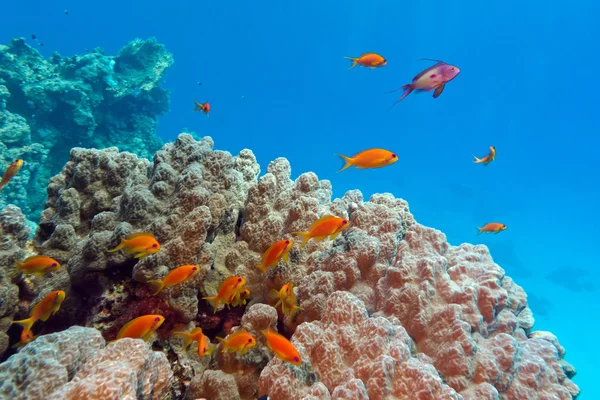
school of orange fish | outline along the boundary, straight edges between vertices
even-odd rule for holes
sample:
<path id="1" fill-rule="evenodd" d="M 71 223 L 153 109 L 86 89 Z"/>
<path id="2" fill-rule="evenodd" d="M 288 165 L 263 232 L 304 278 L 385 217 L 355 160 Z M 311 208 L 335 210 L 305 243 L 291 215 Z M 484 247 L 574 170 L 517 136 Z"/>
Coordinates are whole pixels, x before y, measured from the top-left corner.
<path id="1" fill-rule="evenodd" d="M 422 92 L 434 92 L 433 97 L 437 98 L 442 93 L 446 84 L 457 76 L 460 71 L 457 67 L 432 59 L 437 62 L 414 77 L 411 83 L 401 87 L 403 95 L 395 104 L 401 101 L 413 91 Z M 59 310 L 65 296 L 65 291 L 58 290 L 49 293 L 30 310 L 29 318 L 12 322 L 23 326 L 20 341 L 12 347 L 19 347 L 36 339 L 31 329 L 38 320 L 46 321 Z M 221 283 L 215 296 L 202 297 L 212 305 L 215 314 L 219 306 L 234 307 L 246 304 L 251 292 L 245 287 L 246 279 L 240 276 L 230 276 Z M 350 225 L 349 220 L 326 214 L 314 222 L 306 232 L 292 232 L 291 235 L 302 237 L 301 248 L 310 240 L 322 241 L 327 238 L 333 240 Z M 375 148 L 362 151 L 351 157 L 339 154 L 346 163 L 339 172 L 353 166 L 359 169 L 378 168 L 388 166 L 399 160 L 395 153 L 384 149 Z M 151 232 L 138 232 L 123 238 L 118 246 L 108 252 L 124 251 L 140 260 L 161 250 L 161 246 Z M 150 314 L 138 317 L 125 324 L 118 333 L 115 340 L 123 338 L 140 338 L 147 341 L 166 319 L 161 315 Z M 296 348 L 282 335 L 269 329 L 263 332 L 268 348 L 280 359 L 294 365 L 301 365 L 302 359 Z M 199 271 L 198 265 L 183 265 L 172 270 L 163 279 L 146 281 L 155 296 L 164 288 L 177 285 L 195 276 Z M 16 273 L 31 274 L 40 276 L 60 269 L 60 262 L 43 255 L 36 255 L 17 262 Z M 266 274 L 269 268 L 275 268 L 280 262 L 287 263 L 289 252 L 293 245 L 292 239 L 282 239 L 269 247 L 263 255 L 261 264 L 256 267 Z M 268 297 L 276 301 L 274 308 L 280 307 L 283 314 L 290 317 L 304 308 L 299 306 L 295 295 L 293 282 L 289 281 L 278 291 L 272 289 Z M 245 330 L 240 330 L 224 338 L 216 337 L 222 346 L 222 351 L 234 352 L 243 355 L 257 344 L 256 339 Z M 183 350 L 187 349 L 194 341 L 198 343 L 197 353 L 201 357 L 211 355 L 216 347 L 198 326 L 190 332 L 175 331 L 171 334 L 183 337 Z M 345 57 L 352 61 L 350 68 L 358 66 L 374 69 L 387 65 L 387 60 L 377 53 L 365 53 L 358 57 Z M 0 183 L 0 192 L 20 170 L 24 162 L 20 159 L 13 162 L 5 172 Z M 479 233 L 498 233 L 508 228 L 503 223 L 491 222 L 478 229 Z M 481 158 L 475 157 L 474 163 L 487 165 L 496 159 L 496 148 L 490 145 L 489 154 Z M 201 103 L 195 101 L 196 107 L 193 111 L 201 111 L 208 115 L 211 109 L 209 102 Z"/>

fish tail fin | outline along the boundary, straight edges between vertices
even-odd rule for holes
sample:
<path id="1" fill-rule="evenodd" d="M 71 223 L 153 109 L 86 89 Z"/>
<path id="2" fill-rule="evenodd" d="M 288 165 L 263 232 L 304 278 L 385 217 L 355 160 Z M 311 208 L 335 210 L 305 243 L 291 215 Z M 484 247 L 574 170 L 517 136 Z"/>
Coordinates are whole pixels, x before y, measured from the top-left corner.
<path id="1" fill-rule="evenodd" d="M 395 91 L 402 89 L 403 91 L 403 95 L 394 103 L 390 107 L 390 109 L 395 105 L 401 101 L 409 95 L 415 89 L 413 85 L 411 84 L 407 84 L 396 90 Z"/>
<path id="2" fill-rule="evenodd" d="M 35 321 L 32 317 L 22 320 L 16 320 L 12 321 L 12 324 L 18 324 L 22 326 L 23 326 L 23 330 L 26 332 L 29 332 Z"/>
<path id="3" fill-rule="evenodd" d="M 213 343 L 209 343 L 207 346 L 207 350 L 205 354 L 208 356 L 212 355 L 215 351 L 217 349 L 217 345 Z"/>
<path id="4" fill-rule="evenodd" d="M 476 163 L 482 163 L 483 161 L 483 160 L 479 158 L 474 155 L 473 154 L 474 160 L 473 162 Z"/>
<path id="5" fill-rule="evenodd" d="M 268 272 L 267 271 L 267 266 L 264 262 L 257 266 L 258 270 L 259 269 L 264 273 Z"/>
<path id="6" fill-rule="evenodd" d="M 124 248 L 125 246 L 125 239 L 123 238 L 121 238 L 121 240 L 118 246 L 113 249 L 107 251 L 110 252 L 115 252 Z"/>
<path id="7" fill-rule="evenodd" d="M 23 265 L 24 264 L 17 260 L 15 260 L 16 265 L 17 267 L 15 271 L 12 275 L 12 276 L 16 276 L 22 269 Z"/>
<path id="8" fill-rule="evenodd" d="M 336 172 L 340 172 L 354 165 L 354 159 L 341 154 L 334 154 L 344 159 L 345 163 L 345 165 L 338 171 Z"/>
<path id="9" fill-rule="evenodd" d="M 179 336 L 183 338 L 183 348 L 184 350 L 192 343 L 193 339 L 192 339 L 190 334 L 186 332 L 182 332 L 176 331 L 178 332 L 173 332 L 173 335 L 175 335 Z"/>
<path id="10" fill-rule="evenodd" d="M 193 108 L 193 112 L 204 111 L 204 105 L 196 101 L 194 101 L 196 106 L 194 110 Z"/>
<path id="11" fill-rule="evenodd" d="M 311 237 L 309 232 L 303 232 L 297 231 L 299 232 L 293 232 L 290 234 L 301 236 L 303 239 L 300 248 L 304 247 Z"/>
<path id="12" fill-rule="evenodd" d="M 476 235 L 480 235 L 483 231 L 483 228 L 475 227 L 478 231 L 478 234 Z"/>
<path id="13" fill-rule="evenodd" d="M 162 280 L 151 280 L 146 282 L 154 292 L 153 295 L 155 295 L 159 293 L 164 287 L 165 286 Z"/>
<path id="14" fill-rule="evenodd" d="M 213 313 L 217 313 L 216 312 L 218 305 L 218 301 L 217 296 L 213 296 L 209 297 L 204 297 L 201 299 L 207 300 L 213 307 L 214 308 Z"/>
<path id="15" fill-rule="evenodd" d="M 217 336 L 216 338 L 219 342 L 223 344 L 223 348 L 222 352 L 224 352 L 228 349 L 228 345 L 226 340 L 223 338 Z"/>
<path id="16" fill-rule="evenodd" d="M 344 58 L 349 59 L 352 63 L 350 67 L 348 68 L 350 69 L 354 68 L 357 64 L 358 66 L 358 58 L 345 56 Z"/>
<path id="17" fill-rule="evenodd" d="M 0 183 L 0 191 L 2 191 L 2 190 L 5 185 L 5 183 Z"/>
<path id="18" fill-rule="evenodd" d="M 292 316 L 297 312 L 303 310 L 304 310 L 304 308 L 299 306 L 293 305 L 291 308 L 290 312 L 290 316 Z"/>

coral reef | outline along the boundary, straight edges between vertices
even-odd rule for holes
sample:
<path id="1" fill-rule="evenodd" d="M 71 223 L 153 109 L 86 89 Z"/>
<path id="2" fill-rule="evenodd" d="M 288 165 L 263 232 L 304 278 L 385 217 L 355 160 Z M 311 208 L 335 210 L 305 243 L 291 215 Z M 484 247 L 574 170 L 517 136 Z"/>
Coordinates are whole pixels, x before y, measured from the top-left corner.
<path id="1" fill-rule="evenodd" d="M 81 56 L 62 57 L 56 52 L 48 59 L 44 59 L 37 50 L 26 44 L 24 39 L 14 39 L 9 46 L 0 46 L 0 170 L 4 170 L 14 159 L 21 158 L 26 160 L 22 170 L 0 194 L 0 207 L 9 203 L 19 206 L 30 220 L 37 221 L 45 199 L 45 189 L 51 176 L 59 171 L 68 159 L 69 148 L 65 143 L 88 147 L 101 148 L 112 146 L 149 158 L 162 144 L 155 132 L 158 116 L 169 110 L 168 92 L 157 85 L 173 61 L 171 55 L 153 39 L 133 41 L 124 47 L 116 57 L 103 55 L 102 48 Z"/>
<path id="2" fill-rule="evenodd" d="M 450 246 L 442 232 L 417 224 L 406 202 L 389 194 L 375 194 L 366 202 L 358 190 L 331 201 L 331 184 L 308 172 L 292 181 L 290 164 L 284 158 L 270 162 L 266 174 L 258 179 L 260 169 L 251 151 L 243 150 L 237 156 L 214 150 L 211 137 L 198 141 L 182 133 L 174 143 L 165 144 L 150 161 L 112 147 L 104 150 L 73 148 L 65 168 L 49 182 L 47 200 L 33 244 L 35 250 L 58 260 L 64 267 L 46 279 L 29 282 L 17 279 L 23 304 L 50 289 L 68 291 L 61 311 L 48 324 L 48 331 L 64 329 L 67 322 L 97 327 L 106 340 L 114 339 L 119 328 L 131 319 L 144 314 L 162 314 L 166 319 L 150 341 L 166 353 L 175 377 L 170 393 L 188 399 L 253 399 L 266 393 L 273 399 L 467 399 L 574 398 L 580 389 L 571 381 L 576 370 L 564 360 L 564 350 L 552 334 L 532 331 L 534 320 L 524 291 L 494 262 L 485 246 Z M 146 353 L 141 343 L 122 339 L 96 352 L 94 364 L 85 365 L 54 390 L 62 396 L 103 385 L 107 397 L 115 395 L 149 398 L 147 380 L 154 383 L 154 393 L 167 393 L 171 374 L 160 356 Z M 264 273 L 258 269 L 262 254 L 274 241 L 295 237 L 290 233 L 305 230 L 324 213 L 349 219 L 350 227 L 334 240 L 312 241 L 302 248 L 295 242 L 288 261 Z M 169 335 L 175 328 L 188 331 L 199 326 L 211 340 L 244 329 L 256 338 L 257 345 L 242 356 L 219 351 L 204 357 L 181 349 L 181 340 Z M 214 295 L 222 279 L 232 275 L 244 276 L 250 293 L 249 304 L 213 312 L 212 307 L 200 297 Z M 161 245 L 160 251 L 139 261 L 122 251 L 109 253 L 128 233 L 152 232 Z M 302 355 L 303 364 L 297 367 L 273 357 L 261 332 L 269 327 L 287 336 Z M 186 263 L 200 266 L 199 274 L 154 296 L 145 281 L 162 278 L 171 270 Z M 283 316 L 266 294 L 292 280 L 303 310 L 292 316 Z M 11 245 L 12 251 L 24 256 L 22 233 L 17 233 Z M 119 352 L 141 355 L 126 359 L 119 358 Z M 6 314 L 11 319 L 16 307 Z"/>

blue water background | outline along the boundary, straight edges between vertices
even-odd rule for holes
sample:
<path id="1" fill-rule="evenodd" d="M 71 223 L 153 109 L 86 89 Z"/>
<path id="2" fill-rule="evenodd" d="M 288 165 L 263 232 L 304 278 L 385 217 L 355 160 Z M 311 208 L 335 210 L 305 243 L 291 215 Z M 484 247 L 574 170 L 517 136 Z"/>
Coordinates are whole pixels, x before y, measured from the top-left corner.
<path id="1" fill-rule="evenodd" d="M 600 399 L 600 385 L 593 383 L 600 355 L 596 339 L 600 285 L 598 280 L 599 204 L 598 50 L 600 3 L 592 1 L 566 2 L 517 1 L 491 2 L 304 1 L 300 2 L 166 1 L 3 1 L 0 43 L 35 33 L 45 45 L 39 49 L 48 57 L 55 50 L 64 55 L 83 54 L 85 49 L 101 46 L 111 55 L 132 39 L 154 36 L 174 54 L 175 62 L 164 84 L 172 91 L 172 111 L 160 120 L 159 135 L 170 141 L 184 128 L 213 137 L 217 148 L 237 153 L 245 147 L 254 150 L 264 173 L 270 160 L 284 156 L 291 162 L 294 177 L 307 170 L 332 181 L 335 197 L 358 187 L 366 196 L 376 192 L 389 192 L 408 201 L 418 222 L 444 231 L 453 246 L 465 242 L 487 244 L 496 262 L 527 291 L 536 320 L 535 329 L 553 331 L 567 350 L 567 359 L 579 370 L 575 380 L 583 390 L 580 399 Z M 428 94 L 412 95 L 387 112 L 399 95 L 383 93 L 407 83 L 421 70 L 431 65 L 423 57 L 441 59 L 460 67 L 462 72 L 436 101 Z M 370 147 L 383 147 L 398 153 L 400 160 L 393 166 L 378 170 L 349 170 L 336 174 L 342 163 L 333 153 L 351 154 Z M 352 68 L 342 56 L 356 56 L 370 50 L 386 56 L 389 65 L 378 70 Z M 475 236 L 475 226 L 498 220 L 510 228 L 498 235 Z M 497 161 L 486 167 L 472 164 L 472 154 L 484 156 L 492 144 L 498 149 Z M 191 112 L 194 99 L 212 102 L 211 117 Z"/>

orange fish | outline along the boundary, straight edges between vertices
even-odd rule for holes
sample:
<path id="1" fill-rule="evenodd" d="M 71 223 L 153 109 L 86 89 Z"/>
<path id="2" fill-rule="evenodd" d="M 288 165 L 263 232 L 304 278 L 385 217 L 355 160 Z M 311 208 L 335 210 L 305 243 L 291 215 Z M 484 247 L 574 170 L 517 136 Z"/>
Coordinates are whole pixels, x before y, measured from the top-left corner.
<path id="1" fill-rule="evenodd" d="M 291 317 L 295 312 L 299 310 L 303 310 L 303 308 L 298 306 L 296 295 L 295 296 L 293 281 L 283 285 L 279 291 L 272 289 L 271 292 L 271 296 L 280 298 L 273 308 L 277 308 L 281 304 L 282 313 Z"/>
<path id="2" fill-rule="evenodd" d="M 241 294 L 245 290 L 246 279 L 242 277 L 236 276 L 231 276 L 223 281 L 219 287 L 218 292 L 216 296 L 206 297 L 202 298 L 209 301 L 214 308 L 214 313 L 216 310 L 220 304 L 227 305 L 228 309 L 231 303 L 240 300 Z"/>
<path id="3" fill-rule="evenodd" d="M 349 221 L 343 218 L 339 218 L 331 215 L 325 215 L 313 223 L 308 232 L 292 232 L 291 235 L 298 235 L 303 237 L 302 248 L 310 239 L 314 238 L 318 241 L 324 240 L 326 237 L 330 236 L 330 240 L 334 240 L 341 232 L 349 226 Z"/>
<path id="4" fill-rule="evenodd" d="M 262 331 L 266 338 L 268 348 L 280 359 L 284 361 L 288 362 L 294 365 L 299 366 L 303 363 L 300 355 L 297 349 L 293 346 L 289 340 L 280 334 L 274 331 L 269 328 L 265 331 Z"/>
<path id="5" fill-rule="evenodd" d="M 47 321 L 49 317 L 55 314 L 59 309 L 66 295 L 64 291 L 58 290 L 49 293 L 38 303 L 31 310 L 28 318 L 23 320 L 13 321 L 12 324 L 21 324 L 24 328 L 22 336 L 29 332 L 34 323 L 38 320 Z"/>
<path id="6" fill-rule="evenodd" d="M 398 161 L 398 157 L 395 153 L 382 149 L 369 149 L 358 153 L 351 157 L 340 154 L 334 154 L 341 157 L 346 161 L 346 163 L 343 168 L 338 171 L 338 173 L 352 166 L 356 167 L 359 169 L 378 168 L 390 165 Z"/>
<path id="7" fill-rule="evenodd" d="M 30 329 L 29 331 L 24 328 L 23 329 L 20 338 L 20 342 L 17 343 L 12 346 L 12 348 L 17 348 L 23 346 L 36 338 Z"/>
<path id="8" fill-rule="evenodd" d="M 4 186 L 8 184 L 11 179 L 17 174 L 23 165 L 24 161 L 22 159 L 18 159 L 11 163 L 10 165 L 6 170 L 0 182 L 0 192 Z"/>
<path id="9" fill-rule="evenodd" d="M 245 289 L 239 293 L 239 299 L 236 298 L 235 293 L 230 299 L 230 303 L 232 307 L 236 307 L 239 305 L 245 305 L 250 294 L 250 291 L 247 289 Z"/>
<path id="10" fill-rule="evenodd" d="M 256 339 L 245 330 L 243 329 L 233 334 L 230 335 L 225 339 L 218 337 L 215 338 L 224 344 L 222 352 L 228 351 L 229 352 L 237 352 L 241 355 L 244 355 L 245 353 L 256 345 Z"/>
<path id="11" fill-rule="evenodd" d="M 205 113 L 208 116 L 211 109 L 211 107 L 208 101 L 203 104 L 196 101 L 194 101 L 196 105 L 196 108 L 192 111 L 196 112 L 201 111 Z"/>
<path id="12" fill-rule="evenodd" d="M 154 315 L 143 315 L 132 320 L 123 326 L 120 330 L 115 340 L 123 338 L 141 338 L 145 341 L 161 326 L 165 318 L 161 315 Z"/>
<path id="13" fill-rule="evenodd" d="M 494 146 L 490 146 L 489 149 L 490 149 L 490 153 L 484 157 L 480 159 L 473 155 L 474 159 L 474 163 L 483 163 L 485 167 L 486 166 L 491 162 L 495 160 L 496 154 L 496 150 Z"/>
<path id="14" fill-rule="evenodd" d="M 186 350 L 189 345 L 194 341 L 198 341 L 198 355 L 201 357 L 209 355 L 212 353 L 215 347 L 210 341 L 207 336 L 204 335 L 201 328 L 198 327 L 193 329 L 190 333 L 184 332 L 173 332 L 174 335 L 182 336 L 184 341 L 183 345 L 183 349 Z"/>
<path id="15" fill-rule="evenodd" d="M 17 275 L 21 271 L 25 274 L 33 274 L 37 276 L 43 275 L 47 273 L 56 271 L 60 268 L 60 264 L 55 260 L 49 257 L 41 255 L 33 256 L 26 258 L 23 262 L 16 261 L 17 268 L 13 275 L 13 276 Z"/>
<path id="16" fill-rule="evenodd" d="M 293 244 L 293 240 L 285 239 L 285 240 L 281 240 L 273 244 L 267 249 L 263 255 L 262 260 L 263 258 L 262 264 L 257 267 L 265 273 L 269 267 L 275 267 L 282 258 L 284 263 L 288 261 L 288 254 Z"/>
<path id="17" fill-rule="evenodd" d="M 353 69 L 356 65 L 360 65 L 363 67 L 368 67 L 372 69 L 379 67 L 385 66 L 387 63 L 386 59 L 380 55 L 375 53 L 364 53 L 357 58 L 353 57 L 343 57 L 352 61 L 352 63 L 349 69 Z"/>
<path id="18" fill-rule="evenodd" d="M 484 232 L 488 233 L 488 234 L 492 233 L 492 232 L 496 234 L 508 228 L 505 224 L 494 222 L 493 223 L 489 223 L 485 225 L 481 228 L 476 227 L 476 230 L 477 228 L 479 232 L 478 235 L 479 235 Z"/>
<path id="19" fill-rule="evenodd" d="M 164 287 L 170 287 L 185 281 L 191 278 L 196 275 L 199 271 L 198 266 L 194 265 L 185 265 L 175 269 L 171 271 L 161 280 L 151 280 L 147 282 L 155 292 L 152 294 L 154 295 L 158 294 Z"/>
<path id="20" fill-rule="evenodd" d="M 133 257 L 142 259 L 152 254 L 157 253 L 160 249 L 160 245 L 151 232 L 140 232 L 131 234 L 125 238 L 121 238 L 120 244 L 115 248 L 107 252 L 115 252 L 121 249 L 125 250 L 127 254 L 137 254 Z"/>

